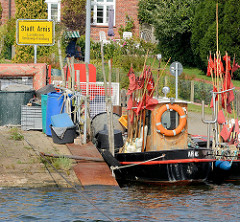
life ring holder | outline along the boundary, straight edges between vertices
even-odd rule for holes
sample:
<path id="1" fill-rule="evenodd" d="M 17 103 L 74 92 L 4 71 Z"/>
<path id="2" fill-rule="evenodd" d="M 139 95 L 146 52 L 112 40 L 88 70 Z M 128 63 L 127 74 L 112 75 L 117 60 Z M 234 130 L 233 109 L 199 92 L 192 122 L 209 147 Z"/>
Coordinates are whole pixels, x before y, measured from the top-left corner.
<path id="1" fill-rule="evenodd" d="M 186 115 L 182 107 L 176 104 L 167 104 L 162 106 L 157 110 L 156 119 L 157 123 L 156 124 L 157 132 L 162 134 L 165 136 L 175 136 L 179 134 L 184 128 L 186 124 Z M 161 120 L 163 113 L 168 110 L 172 110 L 176 111 L 179 115 L 180 119 L 179 124 L 174 130 L 168 130 L 162 125 Z"/>

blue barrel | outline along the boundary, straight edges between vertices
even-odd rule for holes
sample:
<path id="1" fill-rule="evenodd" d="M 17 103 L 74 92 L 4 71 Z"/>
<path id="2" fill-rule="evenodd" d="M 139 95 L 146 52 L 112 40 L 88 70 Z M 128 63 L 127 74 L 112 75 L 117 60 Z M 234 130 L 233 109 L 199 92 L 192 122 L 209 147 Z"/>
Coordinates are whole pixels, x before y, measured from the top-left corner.
<path id="1" fill-rule="evenodd" d="M 42 129 L 45 134 L 46 132 L 46 119 L 47 103 L 47 98 L 48 98 L 47 94 L 41 94 L 41 101 L 42 117 Z"/>
<path id="2" fill-rule="evenodd" d="M 52 136 L 51 129 L 50 130 L 51 120 L 51 116 L 56 115 L 61 113 L 61 110 L 63 105 L 63 101 L 64 97 L 63 98 L 62 93 L 56 92 L 51 92 L 47 94 L 48 96 L 47 101 L 47 105 L 46 122 L 46 135 L 51 136 Z M 64 108 L 63 107 L 62 113 L 64 112 Z"/>

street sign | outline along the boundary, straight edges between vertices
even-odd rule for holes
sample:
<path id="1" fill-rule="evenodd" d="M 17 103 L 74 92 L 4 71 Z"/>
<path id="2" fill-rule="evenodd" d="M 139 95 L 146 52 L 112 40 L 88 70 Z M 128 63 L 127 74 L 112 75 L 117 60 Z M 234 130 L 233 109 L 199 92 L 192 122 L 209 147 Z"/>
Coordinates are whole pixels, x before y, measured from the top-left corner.
<path id="1" fill-rule="evenodd" d="M 181 75 L 182 71 L 183 71 L 183 67 L 182 64 L 176 61 L 177 62 L 173 62 L 170 66 L 170 73 L 174 76 L 179 75 L 177 76 Z"/>
<path id="2" fill-rule="evenodd" d="M 16 33 L 16 41 L 18 45 L 32 45 L 49 46 L 54 45 L 55 27 L 55 25 L 53 20 L 38 19 L 19 19 L 17 20 Z"/>
<path id="3" fill-rule="evenodd" d="M 182 73 L 183 69 L 183 68 L 182 64 L 176 61 L 177 62 L 173 62 L 170 66 L 170 72 L 175 78 L 175 98 L 178 99 L 178 76 Z"/>

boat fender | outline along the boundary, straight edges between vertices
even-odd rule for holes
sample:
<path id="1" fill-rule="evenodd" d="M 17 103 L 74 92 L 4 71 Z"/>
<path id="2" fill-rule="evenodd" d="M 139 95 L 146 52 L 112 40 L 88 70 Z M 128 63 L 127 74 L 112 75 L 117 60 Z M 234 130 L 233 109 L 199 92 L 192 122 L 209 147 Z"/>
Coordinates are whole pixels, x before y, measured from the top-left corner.
<path id="1" fill-rule="evenodd" d="M 182 107 L 176 104 L 167 104 L 162 106 L 157 110 L 156 119 L 156 124 L 157 132 L 162 134 L 166 136 L 175 136 L 184 131 L 184 128 L 186 124 L 186 115 Z M 179 124 L 176 129 L 172 130 L 168 130 L 162 125 L 161 120 L 163 113 L 168 110 L 172 110 L 176 111 L 179 115 L 180 119 Z"/>
<path id="2" fill-rule="evenodd" d="M 223 161 L 219 160 L 215 162 L 215 166 L 220 169 L 226 171 L 230 170 L 232 165 L 232 163 L 228 161 Z"/>

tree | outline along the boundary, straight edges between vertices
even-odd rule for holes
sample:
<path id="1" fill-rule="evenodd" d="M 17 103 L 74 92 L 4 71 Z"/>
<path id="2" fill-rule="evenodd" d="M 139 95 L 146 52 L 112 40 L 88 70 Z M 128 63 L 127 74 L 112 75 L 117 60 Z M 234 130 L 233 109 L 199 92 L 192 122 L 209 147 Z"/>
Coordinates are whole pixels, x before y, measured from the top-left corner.
<path id="1" fill-rule="evenodd" d="M 47 19 L 47 5 L 44 0 L 30 0 L 32 1 L 26 0 L 17 0 L 15 1 L 16 7 L 16 18 L 19 19 Z M 23 46 L 17 45 L 16 48 L 16 53 L 14 59 L 15 62 L 33 62 L 34 56 L 33 50 L 33 46 Z M 42 47 L 38 47 L 38 57 L 50 55 L 53 50 L 53 48 L 48 46 L 40 46 Z"/>
<path id="2" fill-rule="evenodd" d="M 73 30 L 78 30 L 81 35 L 85 33 L 85 29 L 86 13 L 85 7 L 86 3 L 86 0 L 62 0 L 63 7 L 62 10 L 62 22 L 68 29 Z"/>
<path id="3" fill-rule="evenodd" d="M 140 23 L 152 24 L 153 21 L 151 15 L 151 11 L 152 11 L 157 8 L 156 7 L 156 6 L 159 1 L 160 0 L 141 0 L 139 1 L 138 18 Z"/>
<path id="4" fill-rule="evenodd" d="M 196 63 L 199 68 L 206 69 L 207 65 L 207 56 L 209 56 L 209 52 L 216 53 L 217 48 L 216 37 L 216 0 L 203 0 L 199 5 L 197 9 L 193 24 L 192 33 L 191 45 L 193 50 Z M 239 37 L 240 21 L 240 0 L 230 0 L 226 1 L 222 0 L 218 0 L 218 42 L 219 50 L 222 56 L 227 52 L 231 56 L 236 55 L 236 59 L 239 64 L 240 61 L 240 41 Z"/>
<path id="5" fill-rule="evenodd" d="M 156 37 L 159 41 L 159 49 L 165 58 L 167 59 L 171 56 L 172 61 L 177 60 L 185 65 L 194 65 L 193 54 L 190 43 L 191 35 L 191 29 L 195 13 L 195 9 L 200 0 L 158 0 L 155 11 L 154 9 L 152 13 L 150 13 L 155 29 L 155 33 Z"/>

